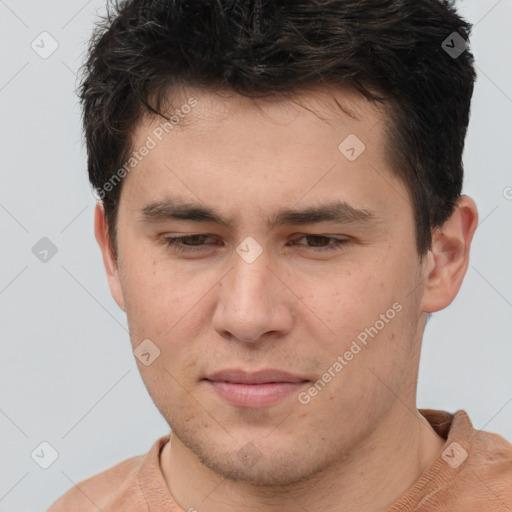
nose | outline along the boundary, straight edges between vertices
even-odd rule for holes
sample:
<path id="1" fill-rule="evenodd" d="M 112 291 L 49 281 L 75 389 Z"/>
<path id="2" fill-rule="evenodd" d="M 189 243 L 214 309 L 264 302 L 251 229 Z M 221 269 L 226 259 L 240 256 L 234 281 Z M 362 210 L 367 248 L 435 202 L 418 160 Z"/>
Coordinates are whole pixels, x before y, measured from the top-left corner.
<path id="1" fill-rule="evenodd" d="M 253 261 L 247 260 L 234 251 L 231 261 L 231 269 L 222 279 L 218 288 L 217 302 L 212 321 L 214 329 L 224 338 L 252 344 L 271 338 L 275 339 L 286 335 L 292 328 L 294 315 L 293 310 L 293 300 L 295 296 L 286 285 L 283 278 L 283 270 L 271 262 L 265 250 Z"/>

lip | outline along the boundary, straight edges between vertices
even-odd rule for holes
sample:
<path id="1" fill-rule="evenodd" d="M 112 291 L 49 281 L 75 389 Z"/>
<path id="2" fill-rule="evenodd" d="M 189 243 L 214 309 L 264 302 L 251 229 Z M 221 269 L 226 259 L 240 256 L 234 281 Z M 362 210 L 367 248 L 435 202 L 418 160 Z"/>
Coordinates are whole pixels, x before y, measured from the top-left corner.
<path id="1" fill-rule="evenodd" d="M 310 380 L 276 369 L 268 369 L 255 372 L 247 372 L 236 369 L 226 369 L 210 375 L 203 380 L 222 398 L 235 406 L 247 408 L 257 408 L 268 407 L 277 403 L 292 394 L 296 392 Z"/>
<path id="2" fill-rule="evenodd" d="M 241 384 L 256 384 L 279 383 L 292 383 L 305 382 L 307 379 L 297 376 L 287 372 L 275 369 L 267 369 L 254 372 L 247 372 L 237 369 L 226 369 L 212 374 L 206 378 L 206 380 L 227 382 Z"/>

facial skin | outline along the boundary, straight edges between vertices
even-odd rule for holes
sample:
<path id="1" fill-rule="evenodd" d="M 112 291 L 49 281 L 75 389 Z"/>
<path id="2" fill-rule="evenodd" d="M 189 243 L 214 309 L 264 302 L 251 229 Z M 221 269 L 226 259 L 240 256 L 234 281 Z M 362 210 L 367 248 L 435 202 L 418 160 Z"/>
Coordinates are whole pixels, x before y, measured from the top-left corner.
<path id="1" fill-rule="evenodd" d="M 445 308 L 456 296 L 468 265 L 469 247 L 478 220 L 474 201 L 464 195 L 449 221 L 434 233 L 432 248 L 421 262 L 416 251 L 413 212 L 405 186 L 393 175 L 385 159 L 384 116 L 368 101 L 349 91 L 320 89 L 302 94 L 298 103 L 282 100 L 257 100 L 190 89 L 172 104 L 177 108 L 193 96 L 198 102 L 183 122 L 163 138 L 124 180 L 118 216 L 118 261 L 113 258 L 101 202 L 97 204 L 95 227 L 113 297 L 127 315 L 133 349 L 149 338 L 161 353 L 148 367 L 136 360 L 148 391 L 172 430 L 171 441 L 161 453 L 161 466 L 168 486 L 182 508 L 203 511 L 381 511 L 400 497 L 441 452 L 444 442 L 417 411 L 415 395 L 421 342 L 427 314 Z M 250 373 L 269 368 L 286 371 L 308 381 L 274 405 L 260 408 L 235 406 L 219 396 L 204 378 L 222 369 L 240 369 Z M 314 208 L 336 200 L 373 214 L 374 220 L 342 223 L 328 222 L 268 227 L 267 221 L 277 210 Z M 144 222 L 142 208 L 172 196 L 212 209 L 233 222 L 231 229 L 215 223 L 173 219 Z M 365 328 L 374 327 L 383 314 L 387 321 L 338 372 L 331 370 Z M 357 159 L 351 162 L 337 148 L 349 134 L 355 134 L 367 147 Z M 133 135 L 133 148 L 140 148 L 162 120 L 144 118 Z M 236 250 L 248 236 L 254 239 L 263 252 L 249 264 Z M 165 245 L 165 236 L 210 235 L 182 241 L 198 251 L 181 253 Z M 298 400 L 330 369 L 332 379 L 306 404 Z M 360 118 L 352 119 L 335 106 L 333 95 Z M 321 237 L 342 238 L 348 243 L 328 251 L 318 250 L 335 242 Z M 398 302 L 401 311 L 386 315 Z"/>

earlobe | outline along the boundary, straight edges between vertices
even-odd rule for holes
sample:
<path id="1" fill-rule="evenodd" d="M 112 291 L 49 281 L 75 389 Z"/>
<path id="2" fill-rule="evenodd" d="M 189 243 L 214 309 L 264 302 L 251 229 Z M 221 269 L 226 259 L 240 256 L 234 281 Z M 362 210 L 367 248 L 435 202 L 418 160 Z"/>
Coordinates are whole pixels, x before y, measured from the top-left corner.
<path id="1" fill-rule="evenodd" d="M 467 196 L 461 196 L 454 211 L 448 220 L 440 227 L 434 230 L 432 236 L 432 244 L 426 261 L 430 264 L 425 266 L 426 274 L 425 278 L 424 293 L 422 301 L 422 310 L 428 314 L 445 308 L 453 301 L 459 290 L 468 267 L 471 242 L 478 223 L 478 213 L 474 200 Z"/>
<path id="2" fill-rule="evenodd" d="M 113 251 L 110 240 L 108 225 L 105 215 L 103 204 L 101 201 L 98 201 L 95 208 L 94 233 L 99 246 L 102 253 L 102 257 L 107 276 L 109 286 L 112 296 L 120 308 L 126 312 L 120 279 L 120 275 L 119 266 Z"/>

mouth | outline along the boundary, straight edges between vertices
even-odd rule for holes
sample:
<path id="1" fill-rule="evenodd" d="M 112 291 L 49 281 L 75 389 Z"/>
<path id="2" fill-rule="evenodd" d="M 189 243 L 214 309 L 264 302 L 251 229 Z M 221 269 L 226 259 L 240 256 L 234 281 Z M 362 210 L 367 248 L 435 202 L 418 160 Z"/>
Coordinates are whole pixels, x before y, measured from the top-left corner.
<path id="1" fill-rule="evenodd" d="M 236 369 L 229 369 L 214 373 L 203 379 L 221 399 L 237 407 L 250 408 L 262 408 L 274 405 L 298 391 L 310 381 L 304 378 L 280 370 L 270 369 L 251 373 Z"/>

